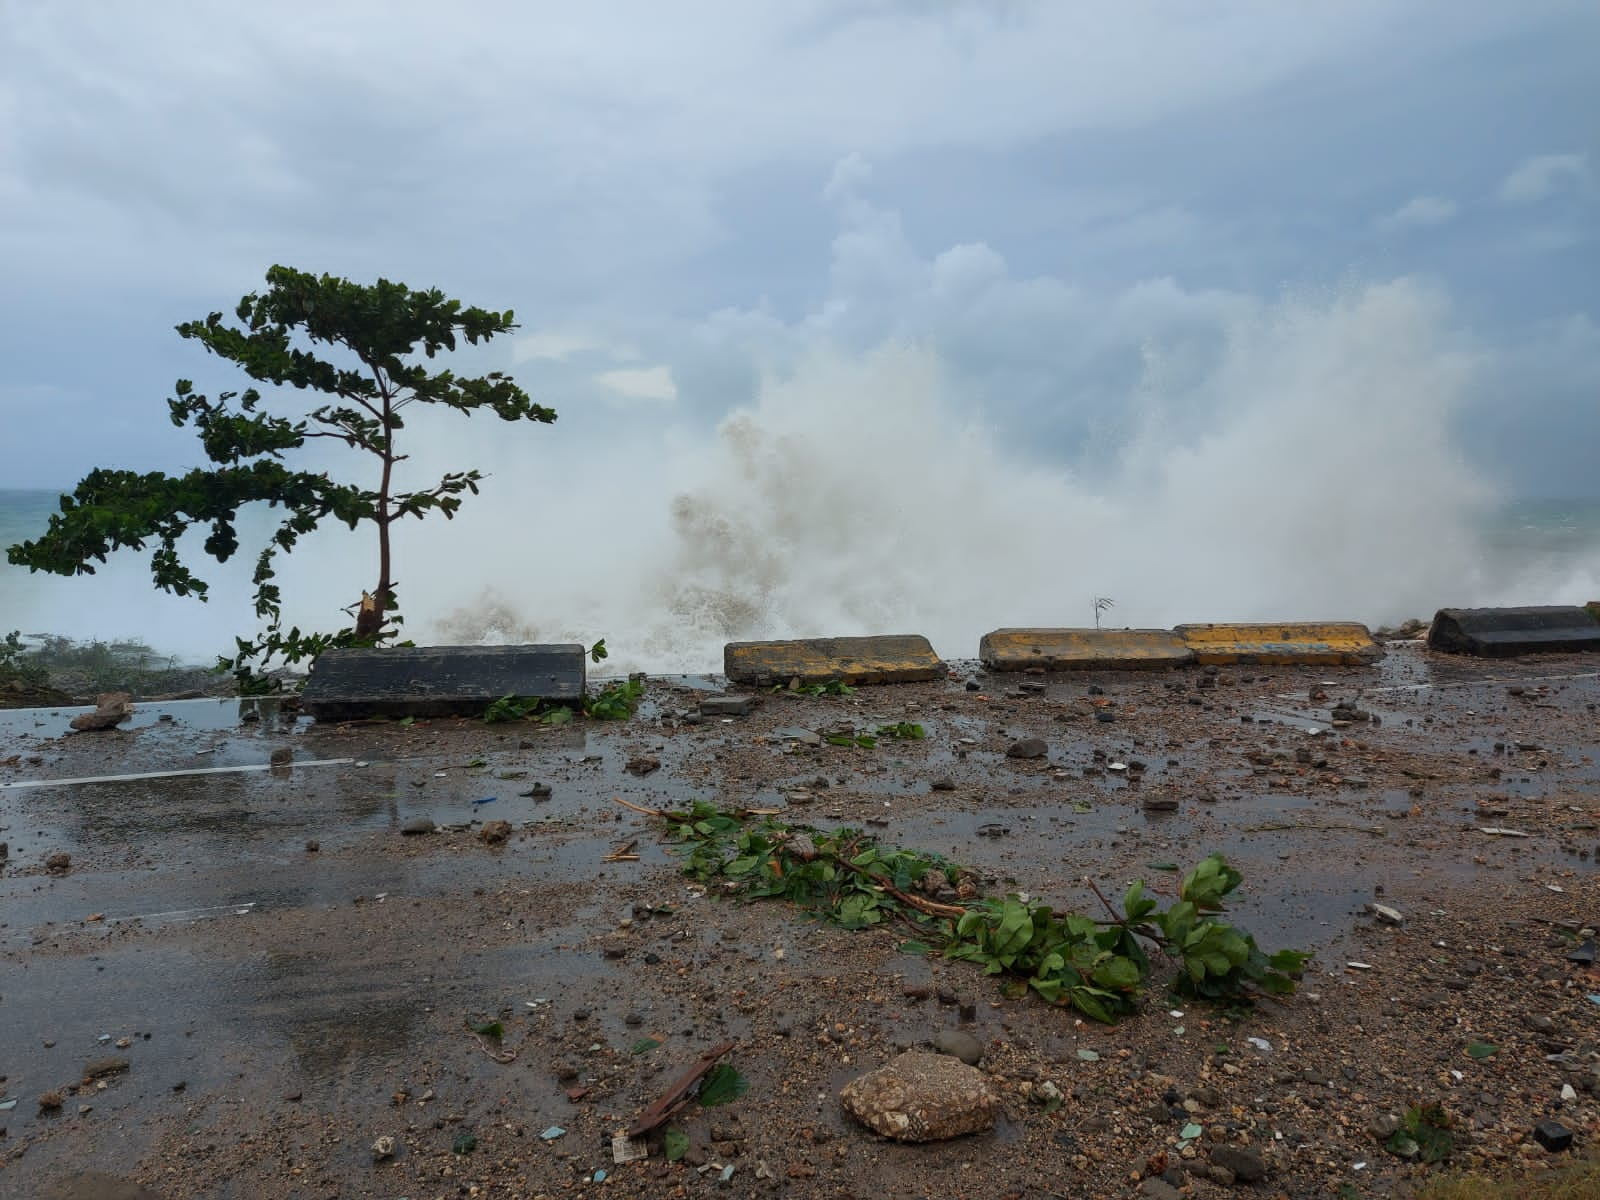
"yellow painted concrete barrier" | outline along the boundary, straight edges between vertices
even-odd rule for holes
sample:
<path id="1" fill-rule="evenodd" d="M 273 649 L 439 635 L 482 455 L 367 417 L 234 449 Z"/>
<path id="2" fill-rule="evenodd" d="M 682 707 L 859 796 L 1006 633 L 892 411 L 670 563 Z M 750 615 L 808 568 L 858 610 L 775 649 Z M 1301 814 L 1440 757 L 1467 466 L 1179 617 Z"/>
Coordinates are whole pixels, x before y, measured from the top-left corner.
<path id="1" fill-rule="evenodd" d="M 881 635 L 877 636 L 729 643 L 724 648 L 724 673 L 731 681 L 758 686 L 779 686 L 798 679 L 803 686 L 838 681 L 848 684 L 865 684 L 928 681 L 945 677 L 947 670 L 925 637 L 914 635 Z"/>
<path id="2" fill-rule="evenodd" d="M 1089 628 L 1012 628 L 996 630 L 981 637 L 978 656 L 988 668 L 998 671 L 1105 669 L 1166 669 L 1193 663 L 1196 656 L 1186 643 L 1172 630 L 1142 629 L 1102 630 Z"/>
<path id="3" fill-rule="evenodd" d="M 1366 665 L 1376 661 L 1384 655 L 1365 626 L 1355 622 L 1286 622 L 1278 623 L 1230 623 L 1178 625 L 1174 631 L 1194 653 L 1198 663 L 1210 665 Z"/>

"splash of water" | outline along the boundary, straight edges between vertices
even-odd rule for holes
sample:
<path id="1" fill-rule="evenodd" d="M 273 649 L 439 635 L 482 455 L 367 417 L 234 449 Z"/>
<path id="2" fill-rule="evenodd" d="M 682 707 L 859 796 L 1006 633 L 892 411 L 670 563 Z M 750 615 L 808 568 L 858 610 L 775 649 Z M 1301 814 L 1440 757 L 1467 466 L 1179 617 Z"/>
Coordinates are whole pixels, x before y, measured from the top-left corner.
<path id="1" fill-rule="evenodd" d="M 767 381 L 754 404 L 727 415 L 712 438 L 622 434 L 585 457 L 546 433 L 530 444 L 462 442 L 482 429 L 427 437 L 416 474 L 478 461 L 495 475 L 458 519 L 403 529 L 396 551 L 409 636 L 432 642 L 609 640 L 615 669 L 716 670 L 728 639 L 921 631 L 946 657 L 970 657 L 986 629 L 1017 624 L 1092 625 L 1095 597 L 1114 597 L 1114 623 L 1153 627 L 1185 621 L 1328 618 L 1390 623 L 1454 603 L 1580 602 L 1599 592 L 1594 576 L 1570 565 L 1509 578 L 1479 532 L 1497 497 L 1460 453 L 1452 430 L 1479 362 L 1449 329 L 1439 298 L 1404 280 L 1317 300 L 1295 299 L 1235 318 L 1216 360 L 1185 379 L 1150 348 L 1146 381 L 1127 402 L 1140 416 L 1132 434 L 1100 459 L 1063 466 L 1066 452 L 1035 444 L 1025 418 L 997 428 L 983 420 L 984 400 L 923 345 L 890 342 L 866 354 L 820 348 Z M 246 582 L 225 572 L 211 606 L 151 596 L 136 563 L 117 562 L 91 586 L 56 579 L 30 593 L 29 612 L 8 621 L 81 636 L 133 629 L 161 648 L 209 656 L 249 625 Z M 366 540 L 335 530 L 309 540 L 282 572 L 289 619 L 317 628 L 356 597 L 372 572 Z"/>

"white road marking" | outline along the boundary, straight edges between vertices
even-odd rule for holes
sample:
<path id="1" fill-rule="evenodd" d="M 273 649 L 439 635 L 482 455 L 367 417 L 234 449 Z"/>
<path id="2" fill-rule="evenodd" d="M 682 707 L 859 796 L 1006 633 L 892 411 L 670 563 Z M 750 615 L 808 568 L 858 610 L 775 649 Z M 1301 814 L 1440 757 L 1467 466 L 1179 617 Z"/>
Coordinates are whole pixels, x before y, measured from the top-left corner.
<path id="1" fill-rule="evenodd" d="M 272 763 L 232 766 L 182 769 L 162 771 L 54 779 L 29 780 L 0 783 L 0 790 L 10 790 L 157 779 L 219 774 L 268 771 L 273 769 Z M 354 758 L 335 758 L 324 760 L 298 760 L 280 766 L 285 769 L 345 765 L 354 763 Z"/>

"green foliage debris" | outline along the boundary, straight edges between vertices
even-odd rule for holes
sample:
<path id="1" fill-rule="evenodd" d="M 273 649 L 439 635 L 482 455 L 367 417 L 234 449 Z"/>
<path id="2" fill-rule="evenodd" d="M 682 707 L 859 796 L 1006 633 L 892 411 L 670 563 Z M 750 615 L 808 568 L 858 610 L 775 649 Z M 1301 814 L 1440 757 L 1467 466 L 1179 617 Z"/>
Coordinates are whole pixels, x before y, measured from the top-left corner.
<path id="1" fill-rule="evenodd" d="M 945 959 L 971 962 L 1018 989 L 1108 1024 L 1134 1011 L 1152 973 L 1146 945 L 1158 949 L 1180 967 L 1171 987 L 1181 995 L 1227 1004 L 1247 1002 L 1257 995 L 1292 993 L 1310 954 L 1290 949 L 1267 955 L 1249 934 L 1220 919 L 1225 899 L 1243 878 L 1221 855 L 1210 855 L 1182 877 L 1176 900 L 1165 907 L 1137 880 L 1126 889 L 1119 910 L 1102 896 L 1107 919 L 1057 911 L 1049 905 L 1017 896 L 981 897 L 973 874 L 937 854 L 881 845 L 857 829 L 826 830 L 790 825 L 697 802 L 690 809 L 664 813 L 670 837 L 680 845 L 685 873 L 723 894 L 782 900 L 845 929 L 863 929 L 900 921 L 918 934 L 905 948 L 911 953 L 939 952 Z"/>

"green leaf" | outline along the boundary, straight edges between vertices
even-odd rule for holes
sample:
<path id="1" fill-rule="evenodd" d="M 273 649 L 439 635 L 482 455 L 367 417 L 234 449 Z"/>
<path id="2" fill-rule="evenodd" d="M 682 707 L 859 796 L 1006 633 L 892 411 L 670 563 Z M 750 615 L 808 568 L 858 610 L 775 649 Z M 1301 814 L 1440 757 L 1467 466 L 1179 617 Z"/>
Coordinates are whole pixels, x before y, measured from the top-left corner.
<path id="1" fill-rule="evenodd" d="M 663 1131 L 662 1141 L 664 1157 L 668 1162 L 677 1162 L 682 1160 L 690 1147 L 690 1141 L 688 1137 L 681 1129 L 674 1125 L 668 1125 Z"/>
<path id="2" fill-rule="evenodd" d="M 749 1081 L 729 1064 L 723 1063 L 712 1068 L 702 1082 L 698 1096 L 700 1106 L 708 1108 L 724 1105 L 744 1095 L 749 1089 Z"/>
<path id="3" fill-rule="evenodd" d="M 645 1054 L 661 1046 L 662 1042 L 658 1039 L 651 1037 L 645 1037 L 634 1042 L 630 1048 L 630 1054 L 635 1056 Z"/>
<path id="4" fill-rule="evenodd" d="M 498 1040 L 502 1039 L 504 1034 L 503 1025 L 497 1020 L 473 1026 L 473 1031 L 478 1035 Z"/>
<path id="5" fill-rule="evenodd" d="M 901 953 L 917 956 L 929 956 L 934 952 L 934 948 L 926 942 L 915 940 L 908 940 L 899 944 L 898 948 Z"/>
<path id="6" fill-rule="evenodd" d="M 1498 1050 L 1498 1046 L 1478 1041 L 1467 1044 L 1466 1051 L 1467 1055 L 1475 1060 L 1484 1060 L 1494 1055 Z"/>
<path id="7" fill-rule="evenodd" d="M 452 1143 L 451 1150 L 455 1155 L 466 1155 L 472 1153 L 477 1148 L 477 1139 L 472 1133 L 463 1131 L 456 1136 Z"/>

